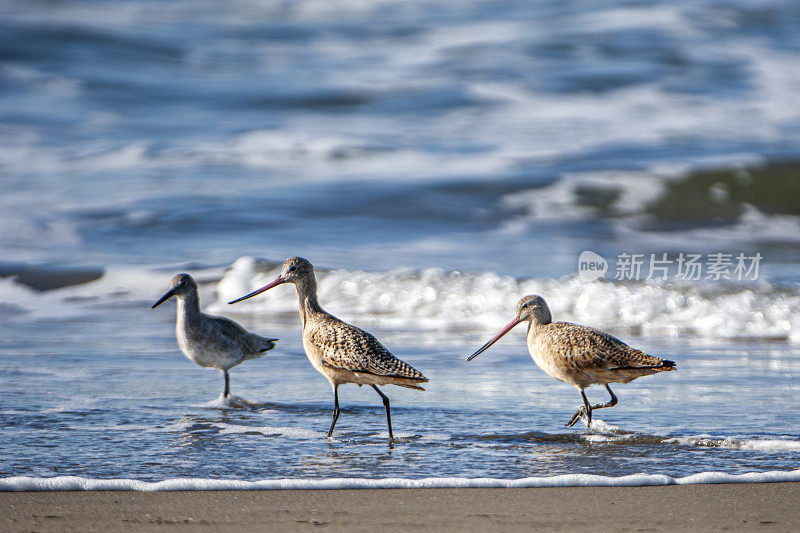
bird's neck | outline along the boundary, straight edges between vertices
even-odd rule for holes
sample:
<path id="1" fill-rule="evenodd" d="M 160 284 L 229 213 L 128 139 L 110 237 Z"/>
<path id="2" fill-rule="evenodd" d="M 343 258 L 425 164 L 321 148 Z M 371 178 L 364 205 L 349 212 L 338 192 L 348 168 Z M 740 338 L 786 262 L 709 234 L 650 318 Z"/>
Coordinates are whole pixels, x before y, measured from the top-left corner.
<path id="1" fill-rule="evenodd" d="M 542 332 L 553 321 L 548 317 L 544 319 L 545 320 L 534 317 L 529 320 L 528 333 L 528 337 L 535 336 Z"/>
<path id="2" fill-rule="evenodd" d="M 178 296 L 177 301 L 178 322 L 190 322 L 200 317 L 201 313 L 199 303 L 199 298 L 197 293 L 191 293 Z"/>
<path id="3" fill-rule="evenodd" d="M 317 285 L 314 277 L 311 277 L 303 279 L 296 284 L 298 299 L 299 311 L 304 327 L 310 317 L 316 314 L 325 312 L 318 303 L 317 294 Z"/>

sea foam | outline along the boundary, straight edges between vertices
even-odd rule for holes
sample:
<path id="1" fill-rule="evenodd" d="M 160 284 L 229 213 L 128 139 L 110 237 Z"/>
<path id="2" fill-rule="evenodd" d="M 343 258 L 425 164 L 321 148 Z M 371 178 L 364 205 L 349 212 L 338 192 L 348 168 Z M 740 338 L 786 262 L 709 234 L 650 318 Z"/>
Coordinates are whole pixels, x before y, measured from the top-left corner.
<path id="1" fill-rule="evenodd" d="M 586 283 L 576 277 L 550 278 L 517 278 L 489 271 L 472 273 L 434 269 L 415 270 L 402 268 L 380 271 L 318 269 L 319 296 L 328 310 L 362 326 L 426 333 L 463 331 L 489 333 L 508 322 L 520 297 L 535 293 L 545 297 L 556 320 L 580 323 L 622 335 L 651 336 L 671 338 L 683 336 L 711 340 L 762 340 L 800 343 L 800 286 L 777 286 L 766 282 L 746 284 L 700 282 L 694 283 L 618 282 L 604 279 Z M 108 268 L 102 277 L 89 283 L 40 292 L 17 283 L 13 278 L 0 278 L 0 298 L 20 308 L 13 320 L 78 317 L 107 313 L 108 306 L 137 308 L 156 300 L 167 287 L 169 275 L 142 268 Z M 291 286 L 278 287 L 261 296 L 231 306 L 226 303 L 270 282 L 280 273 L 275 263 L 240 257 L 227 271 L 215 268 L 192 272 L 201 283 L 201 299 L 207 312 L 229 316 L 261 316 L 294 320 L 297 308 L 296 294 Z M 445 343 L 451 335 L 438 340 Z"/>
<path id="2" fill-rule="evenodd" d="M 574 277 L 556 279 L 516 278 L 491 272 L 476 273 L 448 272 L 437 269 L 414 270 L 396 269 L 376 272 L 341 270 L 318 272 L 320 300 L 325 302 L 331 312 L 340 313 L 366 326 L 427 331 L 447 331 L 469 329 L 480 331 L 497 329 L 509 320 L 519 298 L 528 294 L 541 294 L 547 299 L 555 319 L 580 323 L 625 334 L 674 337 L 688 335 L 699 338 L 733 340 L 778 340 L 800 343 L 800 291 L 797 287 L 781 288 L 765 283 L 738 286 L 729 284 L 619 283 L 608 281 L 585 283 Z M 266 295 L 231 306 L 225 303 L 267 283 L 278 275 L 278 268 L 260 272 L 254 261 L 241 259 L 236 261 L 217 286 L 217 299 L 208 309 L 217 313 L 278 315 L 297 312 L 295 290 L 275 288 Z"/>
<path id="3" fill-rule="evenodd" d="M 419 479 L 391 478 L 377 479 L 345 478 L 315 479 L 283 479 L 248 481 L 233 480 L 177 478 L 154 482 L 149 482 L 131 479 L 95 479 L 72 476 L 53 477 L 49 478 L 24 476 L 0 478 L 0 491 L 78 491 L 83 490 L 126 491 L 244 490 L 319 489 L 375 489 L 466 488 L 511 488 L 595 486 L 600 487 L 618 486 L 622 487 L 643 486 L 702 484 L 791 482 L 800 481 L 800 470 L 785 471 L 752 472 L 741 474 L 731 474 L 720 472 L 705 472 L 682 477 L 674 477 L 658 474 L 637 474 L 615 477 L 585 474 L 571 474 L 541 477 L 530 477 L 514 479 L 444 477 L 434 477 Z"/>

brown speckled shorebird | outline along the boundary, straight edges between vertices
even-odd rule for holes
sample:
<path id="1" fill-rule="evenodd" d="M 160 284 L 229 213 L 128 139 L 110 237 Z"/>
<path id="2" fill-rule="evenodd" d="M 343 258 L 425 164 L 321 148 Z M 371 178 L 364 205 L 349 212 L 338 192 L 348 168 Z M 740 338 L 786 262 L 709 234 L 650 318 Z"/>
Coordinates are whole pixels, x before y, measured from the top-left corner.
<path id="1" fill-rule="evenodd" d="M 586 326 L 563 322 L 552 322 L 551 313 L 544 299 L 537 295 L 529 295 L 519 301 L 514 319 L 500 332 L 469 357 L 468 362 L 487 349 L 515 326 L 524 321 L 528 321 L 527 346 L 533 361 L 550 376 L 579 388 L 585 406 L 577 410 L 565 426 L 571 427 L 583 416 L 587 416 L 587 427 L 591 425 L 593 409 L 612 407 L 618 402 L 608 383 L 627 383 L 639 377 L 677 369 L 674 362 L 647 355 L 642 351 L 631 347 L 611 335 Z M 591 405 L 583 390 L 594 384 L 600 384 L 605 386 L 612 398 L 607 403 Z"/>
<path id="2" fill-rule="evenodd" d="M 338 386 L 345 383 L 368 384 L 381 396 L 385 408 L 389 437 L 393 438 L 389 398 L 377 387 L 389 384 L 420 390 L 424 390 L 419 384 L 429 381 L 420 372 L 394 356 L 371 334 L 340 320 L 322 309 L 317 300 L 317 287 L 313 265 L 305 258 L 293 257 L 286 260 L 277 279 L 263 287 L 228 303 L 232 304 L 250 298 L 281 284 L 293 283 L 297 290 L 300 316 L 303 323 L 302 341 L 307 357 L 315 369 L 328 379 L 334 390 L 334 406 L 333 417 L 327 437 L 331 437 L 339 415 Z"/>
<path id="3" fill-rule="evenodd" d="M 264 337 L 249 332 L 237 323 L 225 317 L 208 315 L 200 311 L 197 284 L 189 274 L 178 274 L 171 280 L 171 289 L 160 298 L 152 307 L 154 309 L 173 296 L 177 297 L 176 337 L 181 351 L 191 360 L 201 366 L 219 369 L 224 373 L 224 384 L 223 397 L 228 397 L 230 390 L 228 370 L 244 361 L 260 357 L 273 348 L 277 339 Z"/>

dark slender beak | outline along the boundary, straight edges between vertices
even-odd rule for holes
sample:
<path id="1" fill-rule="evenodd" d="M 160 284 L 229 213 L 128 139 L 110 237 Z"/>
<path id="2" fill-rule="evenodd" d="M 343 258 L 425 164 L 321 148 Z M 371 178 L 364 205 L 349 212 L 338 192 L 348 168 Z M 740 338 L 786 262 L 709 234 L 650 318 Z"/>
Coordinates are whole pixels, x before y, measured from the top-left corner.
<path id="1" fill-rule="evenodd" d="M 522 321 L 521 319 L 515 318 L 506 326 L 495 336 L 486 343 L 479 349 L 474 353 L 465 360 L 470 361 L 476 357 L 491 346 L 503 336 L 507 333 Z"/>
<path id="2" fill-rule="evenodd" d="M 234 300 L 228 302 L 228 304 L 234 304 L 241 301 L 248 299 L 268 290 L 276 286 L 287 282 L 282 276 L 280 276 L 274 280 L 274 281 L 263 287 L 244 296 Z"/>
<path id="3" fill-rule="evenodd" d="M 162 296 L 156 303 L 152 305 L 151 309 L 154 309 L 163 303 L 170 298 L 175 295 L 176 291 L 176 288 L 173 288 Z"/>

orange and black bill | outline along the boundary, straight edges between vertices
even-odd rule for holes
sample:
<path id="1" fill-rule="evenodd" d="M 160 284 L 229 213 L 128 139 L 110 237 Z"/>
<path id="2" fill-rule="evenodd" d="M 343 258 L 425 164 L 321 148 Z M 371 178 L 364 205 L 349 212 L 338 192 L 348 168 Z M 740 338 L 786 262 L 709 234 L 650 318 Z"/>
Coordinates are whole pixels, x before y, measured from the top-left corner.
<path id="1" fill-rule="evenodd" d="M 234 304 L 241 301 L 248 299 L 268 290 L 276 286 L 286 282 L 286 281 L 281 275 L 272 282 L 259 289 L 239 298 L 228 302 L 228 304 Z"/>
<path id="2" fill-rule="evenodd" d="M 496 335 L 474 353 L 465 360 L 470 361 L 476 357 L 491 346 L 503 336 L 522 321 L 519 319 L 515 318 Z"/>

